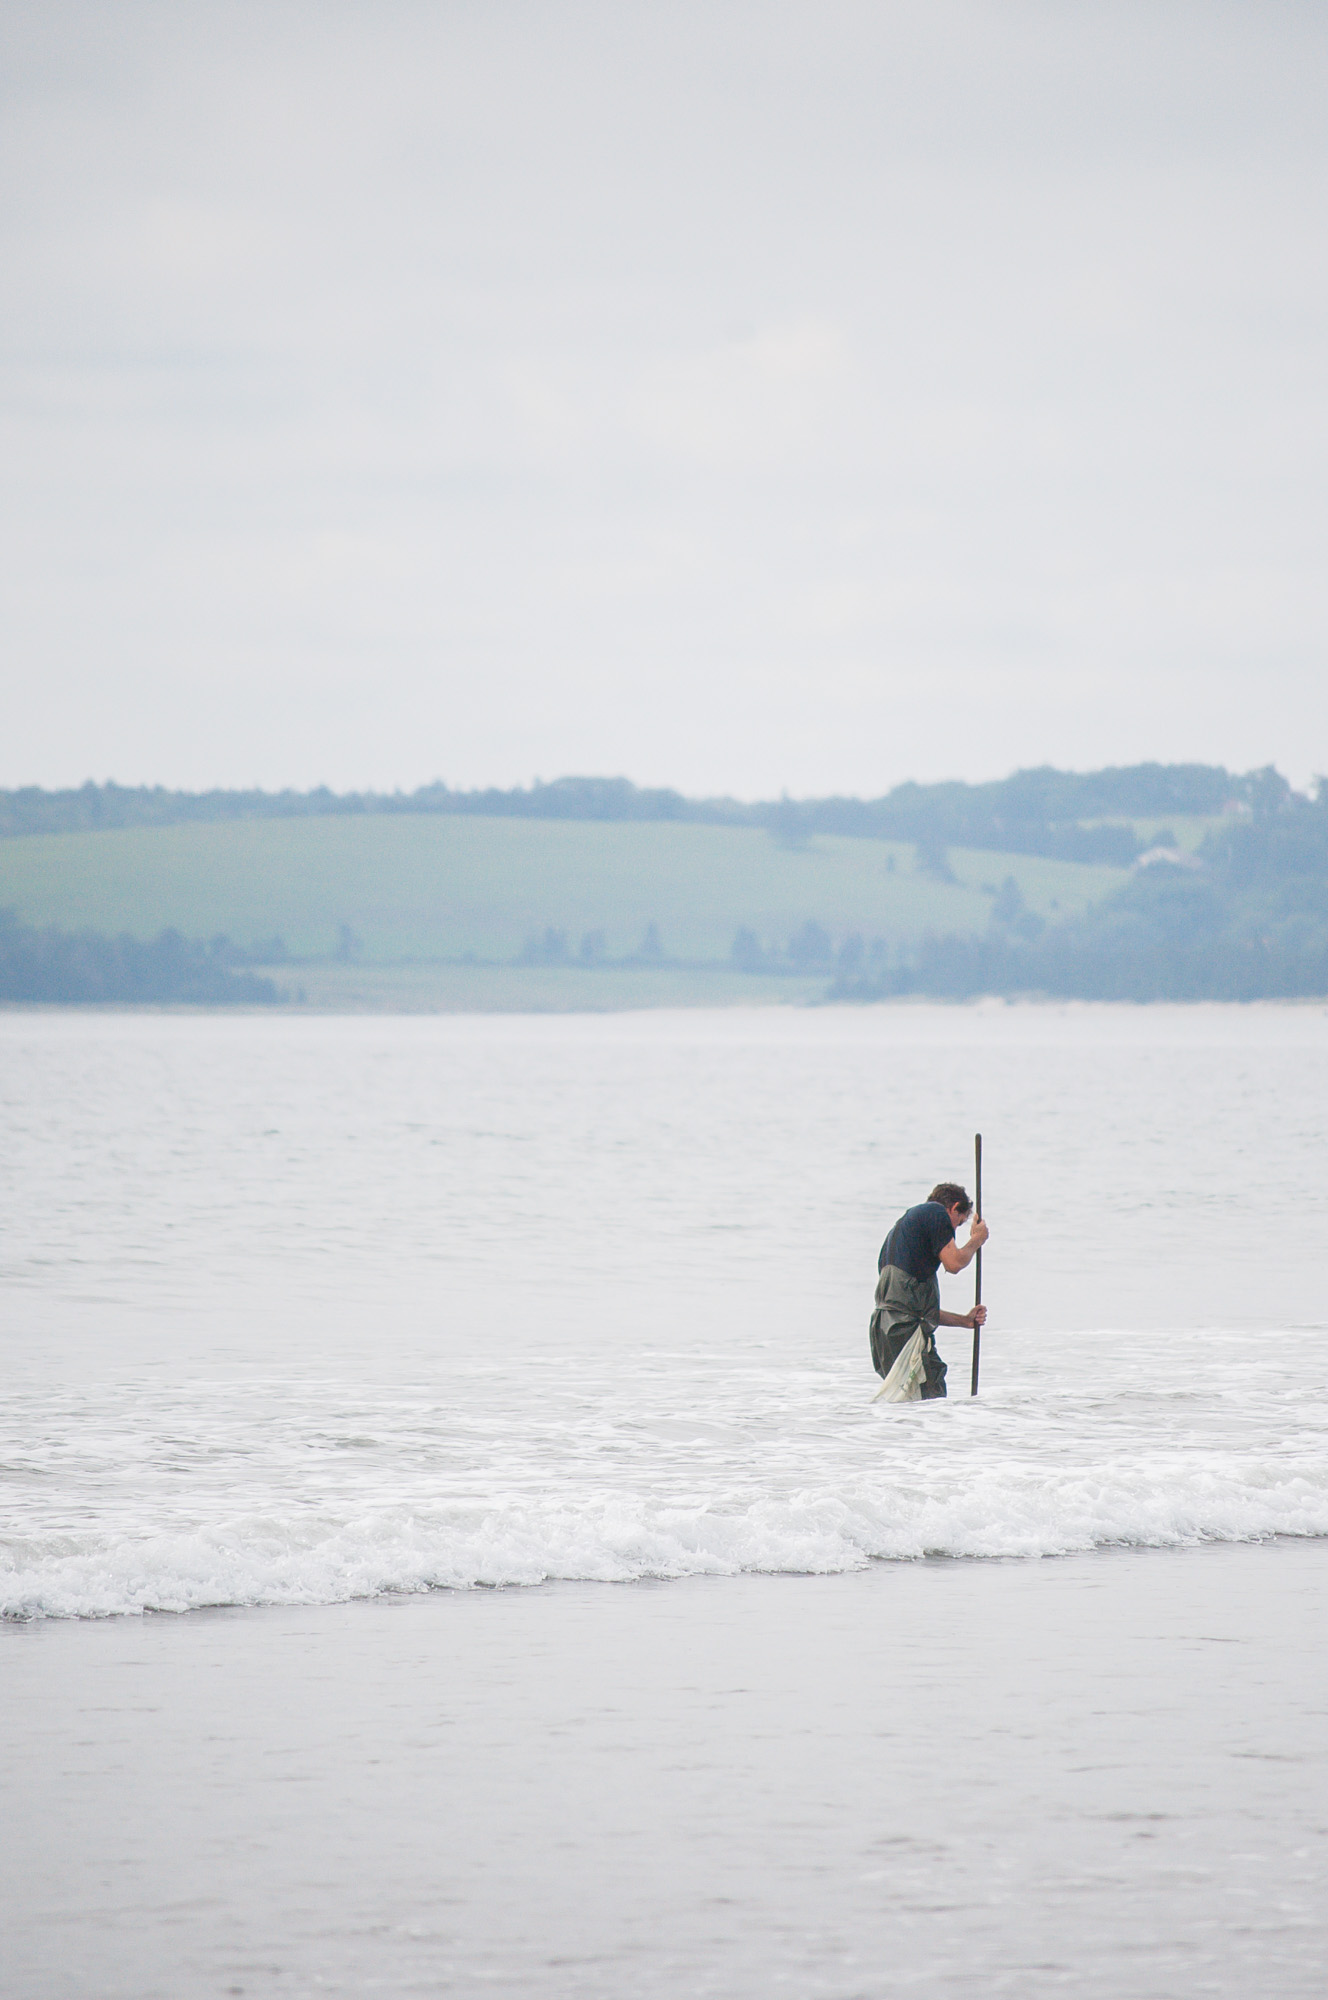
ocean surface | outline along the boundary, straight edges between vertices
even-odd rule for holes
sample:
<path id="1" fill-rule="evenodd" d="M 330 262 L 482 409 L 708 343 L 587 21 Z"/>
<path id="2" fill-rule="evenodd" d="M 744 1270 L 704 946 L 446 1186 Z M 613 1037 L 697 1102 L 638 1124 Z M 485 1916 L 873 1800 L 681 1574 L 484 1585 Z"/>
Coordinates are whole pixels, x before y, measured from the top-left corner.
<path id="1" fill-rule="evenodd" d="M 1046 1557 L 1095 1548 L 1328 1536 L 1328 1352 L 1321 1189 L 1328 1011 L 1318 1007 L 1027 1007 L 996 1005 L 573 1017 L 312 1018 L 8 1013 L 1 1017 L 4 1360 L 0 1605 L 10 1618 L 111 1616 L 224 1605 L 312 1604 L 438 1588 L 851 1570 L 881 1559 Z M 875 1407 L 866 1336 L 878 1244 L 894 1216 L 940 1178 L 969 1179 L 974 1130 L 985 1133 L 986 1329 L 981 1396 L 968 1398 L 968 1332 L 942 1332 L 952 1398 L 945 1404 Z M 951 1310 L 972 1302 L 968 1274 L 942 1286 Z"/>
<path id="2" fill-rule="evenodd" d="M 3 2000 L 364 2000 L 993 2000 L 1319 2000 L 1328 1982 L 1328 1712 L 1322 1666 L 1328 1581 L 1328 1353 L 1321 1184 L 1328 1012 L 1320 1007 L 1105 1008 L 990 1005 L 519 1018 L 0 1013 L 3 1342 L 0 1775 L 14 1831 L 0 1867 Z M 938 1178 L 968 1178 L 974 1129 L 985 1134 L 986 1254 L 982 1394 L 967 1397 L 969 1335 L 943 1332 L 950 1401 L 874 1407 L 866 1328 L 883 1231 Z M 969 1276 L 943 1285 L 950 1307 L 970 1302 Z"/>

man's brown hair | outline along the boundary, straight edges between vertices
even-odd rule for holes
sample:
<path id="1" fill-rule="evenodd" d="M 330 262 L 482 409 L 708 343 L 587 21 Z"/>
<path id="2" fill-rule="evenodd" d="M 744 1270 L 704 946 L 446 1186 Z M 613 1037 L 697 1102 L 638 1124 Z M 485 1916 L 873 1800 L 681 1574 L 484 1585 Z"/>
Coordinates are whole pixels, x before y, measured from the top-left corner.
<path id="1" fill-rule="evenodd" d="M 941 1183 L 935 1186 L 928 1197 L 928 1201 L 939 1203 L 948 1210 L 958 1205 L 966 1216 L 971 1212 L 973 1205 L 966 1191 L 962 1186 L 952 1183 Z"/>

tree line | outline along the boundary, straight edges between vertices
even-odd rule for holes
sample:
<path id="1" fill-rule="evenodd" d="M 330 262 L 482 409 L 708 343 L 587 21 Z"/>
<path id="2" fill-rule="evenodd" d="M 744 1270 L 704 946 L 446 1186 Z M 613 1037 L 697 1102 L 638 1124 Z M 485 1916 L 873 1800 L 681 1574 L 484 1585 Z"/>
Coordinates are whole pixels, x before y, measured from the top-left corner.
<path id="1" fill-rule="evenodd" d="M 672 789 L 638 787 L 625 778 L 570 777 L 513 788 L 452 789 L 440 780 L 407 792 L 213 790 L 200 792 L 89 783 L 62 791 L 28 787 L 0 792 L 0 836 L 229 820 L 373 814 L 444 814 L 600 821 L 664 821 L 758 827 L 794 847 L 820 833 L 911 842 L 927 855 L 951 845 L 1125 866 L 1141 849 L 1133 828 L 1119 821 L 1180 815 L 1214 816 L 1229 808 L 1247 813 L 1295 795 L 1272 768 L 1241 774 L 1206 765 L 1147 763 L 1081 774 L 1040 767 L 987 783 L 900 784 L 877 799 L 833 797 L 746 802 L 724 797 L 693 800 Z"/>
<path id="2" fill-rule="evenodd" d="M 1079 916 L 1050 923 L 1024 908 L 1016 886 L 1008 880 L 995 901 L 987 932 L 976 936 L 932 935 L 910 953 L 838 971 L 831 997 L 868 1000 L 905 993 L 943 997 L 1029 993 L 1108 1000 L 1297 998 L 1328 995 L 1328 783 L 1320 780 L 1308 796 L 1267 786 L 1255 799 L 1248 820 L 1236 820 L 1208 836 L 1195 857 L 1157 853 L 1119 888 Z"/>
<path id="3" fill-rule="evenodd" d="M 286 997 L 270 978 L 234 969 L 226 961 L 226 939 L 207 944 L 185 939 L 179 932 L 168 928 L 146 943 L 126 934 L 112 937 L 90 931 L 70 932 L 22 923 L 12 910 L 0 910 L 0 1001 L 36 1003 L 170 1003 L 274 1005 Z"/>

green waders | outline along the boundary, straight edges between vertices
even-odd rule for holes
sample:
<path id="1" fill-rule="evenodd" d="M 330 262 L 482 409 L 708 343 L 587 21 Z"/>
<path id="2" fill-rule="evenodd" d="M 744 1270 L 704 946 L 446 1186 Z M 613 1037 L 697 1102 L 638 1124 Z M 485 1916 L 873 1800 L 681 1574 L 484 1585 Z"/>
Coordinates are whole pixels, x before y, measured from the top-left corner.
<path id="1" fill-rule="evenodd" d="M 947 1393 L 945 1383 L 947 1368 L 935 1350 L 934 1335 L 941 1309 L 938 1283 L 935 1277 L 922 1282 L 896 1266 L 887 1264 L 880 1272 L 875 1295 L 875 1307 L 870 1324 L 870 1340 L 873 1368 L 884 1379 L 906 1344 L 921 1327 L 924 1334 L 925 1372 L 922 1399 L 944 1398 Z"/>

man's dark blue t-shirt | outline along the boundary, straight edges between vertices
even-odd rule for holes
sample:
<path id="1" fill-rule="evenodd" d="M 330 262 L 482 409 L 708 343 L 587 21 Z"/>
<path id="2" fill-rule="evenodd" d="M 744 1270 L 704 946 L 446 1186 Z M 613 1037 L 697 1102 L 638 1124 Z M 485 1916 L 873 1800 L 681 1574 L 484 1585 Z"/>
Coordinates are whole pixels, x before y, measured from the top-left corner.
<path id="1" fill-rule="evenodd" d="M 948 1211 L 941 1203 L 929 1201 L 910 1208 L 894 1225 L 882 1246 L 878 1262 L 878 1271 L 888 1263 L 904 1271 L 923 1283 L 934 1277 L 939 1265 L 941 1249 L 956 1236 Z"/>

